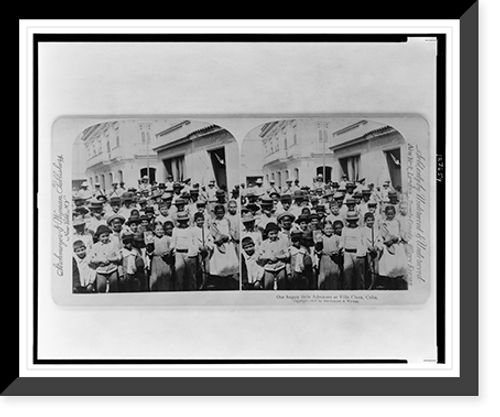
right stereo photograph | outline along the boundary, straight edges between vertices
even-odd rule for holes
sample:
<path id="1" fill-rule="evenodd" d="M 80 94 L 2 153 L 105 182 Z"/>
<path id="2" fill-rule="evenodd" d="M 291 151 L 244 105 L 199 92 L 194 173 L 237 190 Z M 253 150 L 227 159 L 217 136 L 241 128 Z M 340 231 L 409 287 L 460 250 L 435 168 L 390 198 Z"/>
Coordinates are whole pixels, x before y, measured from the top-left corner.
<path id="1" fill-rule="evenodd" d="M 281 118 L 264 124 L 252 130 L 243 141 L 241 156 L 241 285 L 243 290 L 261 291 L 272 290 L 407 291 L 415 279 L 419 258 L 415 252 L 423 245 L 415 239 L 419 216 L 419 206 L 426 200 L 416 195 L 415 191 L 427 191 L 420 181 L 423 177 L 419 171 L 419 155 L 423 155 L 422 146 L 428 150 L 428 138 L 420 139 L 417 151 L 392 124 L 361 117 Z M 402 117 L 396 125 L 406 126 L 414 134 L 422 134 L 427 126 L 423 118 L 414 120 Z"/>

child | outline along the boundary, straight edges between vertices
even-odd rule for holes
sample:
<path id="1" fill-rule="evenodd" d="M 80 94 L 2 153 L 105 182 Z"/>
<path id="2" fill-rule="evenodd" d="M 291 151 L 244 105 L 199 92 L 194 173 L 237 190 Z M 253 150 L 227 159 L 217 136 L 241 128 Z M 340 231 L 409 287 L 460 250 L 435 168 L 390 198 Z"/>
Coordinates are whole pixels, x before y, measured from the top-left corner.
<path id="1" fill-rule="evenodd" d="M 235 244 L 236 254 L 239 259 L 240 239 L 240 217 L 237 211 L 237 202 L 234 200 L 230 200 L 227 205 L 228 207 L 226 216 L 230 223 L 230 226 L 232 233 L 233 240 Z"/>
<path id="2" fill-rule="evenodd" d="M 95 235 L 97 242 L 93 245 L 90 262 L 96 269 L 96 289 L 98 293 L 107 292 L 118 292 L 118 265 L 121 261 L 121 255 L 117 244 L 110 239 L 111 230 L 105 225 L 100 225 L 97 229 Z"/>
<path id="3" fill-rule="evenodd" d="M 242 290 L 260 290 L 263 286 L 264 269 L 257 261 L 257 256 L 256 247 L 252 237 L 247 235 L 248 236 L 243 237 L 242 242 L 243 251 L 241 256 L 242 272 Z"/>
<path id="4" fill-rule="evenodd" d="M 273 289 L 284 290 L 287 288 L 286 277 L 286 262 L 289 260 L 287 239 L 281 238 L 278 236 L 279 228 L 275 223 L 269 223 L 266 227 L 264 235 L 264 240 L 259 251 L 258 258 L 259 264 L 264 267 L 264 289 L 267 290 L 275 290 Z"/>
<path id="5" fill-rule="evenodd" d="M 153 225 L 154 235 L 153 242 L 146 245 L 146 251 L 151 261 L 150 270 L 150 278 L 149 287 L 150 291 L 171 291 L 173 288 L 172 272 L 173 254 L 170 237 L 165 235 L 164 226 L 160 223 L 156 223 Z"/>
<path id="6" fill-rule="evenodd" d="M 90 267 L 90 260 L 87 255 L 85 243 L 81 240 L 75 240 L 73 244 L 74 255 L 73 258 L 73 293 L 89 293 L 94 292 L 94 286 L 96 278 L 96 271 Z"/>
<path id="7" fill-rule="evenodd" d="M 130 216 L 128 220 L 127 220 L 123 229 L 124 233 L 132 234 L 133 235 L 138 232 L 139 222 L 140 224 L 139 216 Z"/>
<path id="8" fill-rule="evenodd" d="M 364 277 L 365 273 L 366 250 L 367 244 L 362 229 L 358 226 L 359 216 L 355 211 L 349 211 L 346 216 L 346 220 L 347 226 L 343 229 L 342 234 L 341 245 L 343 249 L 344 257 L 343 263 L 344 267 L 344 290 L 358 290 L 365 289 Z"/>
<path id="9" fill-rule="evenodd" d="M 255 250 L 258 250 L 262 241 L 262 235 L 261 231 L 256 228 L 255 223 L 255 219 L 252 213 L 248 212 L 242 215 L 241 221 L 243 225 L 242 232 L 242 237 L 247 237 L 247 236 L 252 238 L 253 245 L 255 246 Z"/>
<path id="10" fill-rule="evenodd" d="M 208 228 L 205 223 L 204 214 L 196 212 L 194 216 L 194 225 L 192 229 L 195 241 L 195 247 L 197 248 L 196 255 L 196 263 L 195 267 L 196 281 L 196 288 L 203 289 L 206 283 L 206 277 L 209 272 L 208 256 L 210 252 L 211 238 Z"/>
<path id="11" fill-rule="evenodd" d="M 73 241 L 80 240 L 85 244 L 86 248 L 90 250 L 92 247 L 93 242 L 93 238 L 86 228 L 86 223 L 83 216 L 79 215 L 74 217 L 72 223 L 74 228 Z"/>
<path id="12" fill-rule="evenodd" d="M 276 223 L 276 217 L 274 213 L 274 203 L 272 199 L 268 197 L 264 197 L 261 201 L 261 214 L 256 217 L 256 225 L 259 230 L 264 231 L 268 223 L 272 222 Z"/>
<path id="13" fill-rule="evenodd" d="M 342 232 L 344 227 L 344 225 L 343 221 L 339 220 L 338 220 L 334 222 L 333 225 L 334 234 L 338 236 L 342 236 Z"/>
<path id="14" fill-rule="evenodd" d="M 298 226 L 298 230 L 302 232 L 302 233 L 306 232 L 309 228 L 310 220 L 309 215 L 305 214 L 300 214 L 302 215 L 299 215 L 296 221 L 295 221 Z"/>
<path id="15" fill-rule="evenodd" d="M 107 219 L 107 224 L 110 228 L 112 232 L 110 239 L 115 241 L 120 250 L 122 247 L 122 240 L 123 226 L 125 222 L 125 219 L 122 215 L 114 214 Z"/>
<path id="16" fill-rule="evenodd" d="M 400 222 L 396 217 L 396 209 L 390 205 L 385 208 L 385 214 L 386 218 L 381 222 L 380 230 L 380 234 L 383 244 L 383 248 L 379 263 L 379 272 L 383 285 L 385 289 L 398 290 L 404 290 L 408 289 L 408 285 L 406 281 L 407 269 L 407 259 L 403 237 L 403 233 Z"/>
<path id="17" fill-rule="evenodd" d="M 343 215 L 339 212 L 341 207 L 337 201 L 332 201 L 330 204 L 330 209 L 331 213 L 326 216 L 326 221 L 327 221 L 333 224 L 337 221 L 343 221 L 344 219 Z"/>
<path id="18" fill-rule="evenodd" d="M 224 206 L 220 204 L 216 204 L 214 208 L 214 213 L 215 217 L 210 221 L 209 226 L 210 233 L 213 240 L 212 253 L 210 260 L 210 273 L 218 282 L 218 286 L 223 287 L 219 289 L 233 289 L 238 287 L 237 279 L 237 275 L 239 271 L 239 261 L 235 247 L 239 243 L 236 239 L 235 232 L 231 227 L 231 224 L 225 216 L 225 210 Z"/>
<path id="19" fill-rule="evenodd" d="M 318 290 L 342 290 L 341 281 L 340 257 L 341 253 L 341 238 L 333 233 L 333 226 L 330 222 L 326 222 L 323 227 L 323 233 L 319 241 L 315 243 L 316 253 L 319 259 Z"/>
<path id="20" fill-rule="evenodd" d="M 162 200 L 159 205 L 159 214 L 156 218 L 156 222 L 163 224 L 168 220 L 173 220 L 171 219 L 169 210 L 170 208 L 167 202 L 163 200 Z"/>
<path id="21" fill-rule="evenodd" d="M 370 289 L 375 288 L 377 284 L 378 266 L 378 259 L 382 249 L 381 241 L 378 230 L 375 226 L 375 217 L 373 213 L 367 212 L 364 217 L 364 225 L 363 229 L 367 242 L 367 253 L 365 269 L 366 273 L 365 280 L 366 285 L 366 289 Z"/>
<path id="22" fill-rule="evenodd" d="M 189 226 L 190 218 L 188 212 L 181 212 L 177 214 L 177 227 L 173 228 L 171 245 L 175 254 L 175 290 L 180 291 L 192 290 L 196 289 L 196 256 L 198 249 L 194 237 L 195 236 Z"/>
<path id="23" fill-rule="evenodd" d="M 309 282 L 310 278 L 307 274 L 307 271 L 312 271 L 312 260 L 303 244 L 302 240 L 303 232 L 299 230 L 295 230 L 291 232 L 291 246 L 289 247 L 290 265 L 290 278 L 288 281 L 288 290 L 307 290 L 309 287 Z"/>
<path id="24" fill-rule="evenodd" d="M 94 237 L 94 242 L 98 241 L 95 233 L 97 229 L 100 225 L 106 225 L 106 221 L 104 218 L 103 213 L 104 211 L 102 203 L 95 200 L 90 203 L 90 207 L 91 217 L 87 224 L 87 228 Z"/>
<path id="25" fill-rule="evenodd" d="M 139 232 L 135 232 L 132 244 L 133 250 L 136 254 L 136 271 L 135 275 L 139 283 L 138 288 L 133 288 L 133 290 L 142 291 L 148 291 L 149 289 L 148 279 L 150 267 L 150 261 L 146 254 L 145 241 L 143 234 Z"/>
<path id="26" fill-rule="evenodd" d="M 317 290 L 317 280 L 319 261 L 317 256 L 314 252 L 314 240 L 312 232 L 309 230 L 302 234 L 301 241 L 301 245 L 305 250 L 307 255 L 305 259 L 305 264 L 307 267 L 304 274 L 308 277 L 308 289 L 313 290 Z"/>
<path id="27" fill-rule="evenodd" d="M 139 252 L 133 248 L 134 235 L 130 233 L 124 233 L 122 236 L 122 243 L 121 254 L 122 258 L 123 276 L 119 278 L 119 283 L 120 291 L 129 292 L 134 291 L 139 291 L 141 284 L 139 279 L 137 276 L 138 269 L 137 264 Z"/>

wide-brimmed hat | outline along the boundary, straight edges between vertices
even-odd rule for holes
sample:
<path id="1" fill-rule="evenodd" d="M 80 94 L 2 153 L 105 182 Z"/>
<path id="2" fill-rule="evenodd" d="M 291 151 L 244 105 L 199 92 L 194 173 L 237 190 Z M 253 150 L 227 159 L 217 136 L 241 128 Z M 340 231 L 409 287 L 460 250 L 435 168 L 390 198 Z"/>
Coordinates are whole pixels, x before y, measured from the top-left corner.
<path id="1" fill-rule="evenodd" d="M 256 211 L 260 210 L 260 206 L 255 203 L 248 203 L 246 206 L 247 209 L 251 211 Z"/>
<path id="2" fill-rule="evenodd" d="M 347 205 L 352 204 L 356 204 L 356 200 L 353 198 L 348 198 L 345 200 L 345 204 Z"/>
<path id="3" fill-rule="evenodd" d="M 140 223 L 140 219 L 139 216 L 130 216 L 126 222 L 125 224 L 128 226 L 129 225 L 133 223 L 137 223 L 138 224 Z"/>
<path id="4" fill-rule="evenodd" d="M 261 206 L 273 206 L 274 204 L 274 200 L 273 200 L 269 197 L 263 197 L 261 200 Z"/>
<path id="5" fill-rule="evenodd" d="M 304 191 L 302 190 L 295 190 L 293 194 L 293 199 L 304 199 L 305 195 Z"/>
<path id="6" fill-rule="evenodd" d="M 254 221 L 255 221 L 255 219 L 254 215 L 250 212 L 246 212 L 242 217 L 241 219 L 242 223 L 248 223 Z"/>
<path id="7" fill-rule="evenodd" d="M 154 207 L 148 206 L 144 208 L 144 213 L 155 213 Z"/>
<path id="8" fill-rule="evenodd" d="M 127 233 L 129 232 L 122 234 L 122 242 L 124 243 L 133 242 L 134 240 L 134 233 Z"/>
<path id="9" fill-rule="evenodd" d="M 274 230 L 278 231 L 280 230 L 278 225 L 277 224 L 273 222 L 268 222 L 266 226 L 264 232 L 266 234 L 270 232 L 270 231 L 274 231 Z"/>
<path id="10" fill-rule="evenodd" d="M 107 220 L 107 224 L 110 225 L 113 221 L 118 219 L 122 224 L 124 224 L 126 220 L 122 215 L 116 214 L 112 214 Z"/>
<path id="11" fill-rule="evenodd" d="M 100 224 L 102 225 L 99 225 L 95 233 L 95 236 L 98 237 L 102 234 L 105 233 L 111 234 L 111 230 L 108 226 L 104 225 Z"/>
<path id="12" fill-rule="evenodd" d="M 189 214 L 186 212 L 179 212 L 178 214 L 177 212 L 176 219 L 178 221 L 189 221 L 190 219 Z"/>
<path id="13" fill-rule="evenodd" d="M 78 215 L 73 217 L 72 223 L 74 227 L 85 225 L 86 222 L 85 221 L 83 216 L 82 215 Z"/>
<path id="14" fill-rule="evenodd" d="M 295 221 L 296 216 L 294 214 L 287 212 L 283 212 L 277 216 L 277 219 L 278 223 L 282 221 L 284 219 L 288 217 L 290 218 L 292 222 Z"/>
<path id="15" fill-rule="evenodd" d="M 285 202 L 291 202 L 292 200 L 292 196 L 289 194 L 282 194 L 280 197 L 280 201 Z"/>
<path id="16" fill-rule="evenodd" d="M 135 194 L 131 191 L 126 191 L 128 192 L 124 192 L 121 197 L 122 202 L 131 201 L 133 201 L 135 198 Z"/>
<path id="17" fill-rule="evenodd" d="M 343 199 L 344 197 L 344 195 L 340 192 L 336 192 L 335 194 L 334 192 L 333 198 L 336 199 Z"/>
<path id="18" fill-rule="evenodd" d="M 188 203 L 189 202 L 185 199 L 183 198 L 179 198 L 174 201 L 175 206 L 176 205 L 180 205 L 184 204 L 184 205 Z"/>
<path id="19" fill-rule="evenodd" d="M 295 221 L 297 224 L 301 224 L 299 223 L 304 222 L 309 223 L 310 221 L 309 215 L 305 214 L 300 214 Z"/>
<path id="20" fill-rule="evenodd" d="M 120 197 L 118 196 L 112 196 L 109 200 L 109 202 L 111 205 L 118 204 L 118 205 L 121 204 L 121 200 L 122 201 Z"/>
<path id="21" fill-rule="evenodd" d="M 357 212 L 353 211 L 348 211 L 345 217 L 347 221 L 357 221 L 359 220 L 359 216 Z"/>
<path id="22" fill-rule="evenodd" d="M 103 203 L 101 201 L 95 200 L 91 200 L 89 207 L 91 210 L 94 209 L 103 209 Z"/>

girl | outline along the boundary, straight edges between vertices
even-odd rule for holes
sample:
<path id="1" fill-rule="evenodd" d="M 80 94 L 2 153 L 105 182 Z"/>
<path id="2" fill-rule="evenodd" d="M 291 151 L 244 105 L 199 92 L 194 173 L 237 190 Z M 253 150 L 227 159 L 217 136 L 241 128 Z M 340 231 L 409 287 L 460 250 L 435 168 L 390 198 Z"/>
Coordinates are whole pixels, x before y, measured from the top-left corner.
<path id="1" fill-rule="evenodd" d="M 110 239 L 111 230 L 105 225 L 100 225 L 95 232 L 95 237 L 97 238 L 97 242 L 93 245 L 90 262 L 92 266 L 96 268 L 96 290 L 98 293 L 107 292 L 118 292 L 118 265 L 121 261 L 121 255 L 117 244 Z"/>
<path id="2" fill-rule="evenodd" d="M 408 285 L 406 281 L 407 269 L 407 258 L 405 250 L 405 240 L 400 221 L 396 217 L 396 210 L 394 206 L 388 205 L 384 211 L 386 218 L 381 222 L 380 231 L 380 235 L 383 242 L 383 248 L 379 263 L 379 273 L 382 279 L 385 289 L 396 290 L 404 290 L 408 289 Z"/>
<path id="3" fill-rule="evenodd" d="M 287 240 L 278 237 L 279 228 L 276 223 L 268 223 L 264 232 L 264 240 L 259 251 L 258 260 L 259 264 L 264 267 L 264 290 L 273 290 L 275 289 L 282 290 L 286 289 L 286 262 L 289 260 Z"/>
<path id="4" fill-rule="evenodd" d="M 154 233 L 153 243 L 147 244 L 146 247 L 147 253 L 151 260 L 150 272 L 150 284 L 149 282 L 150 291 L 172 291 L 172 253 L 171 238 L 165 235 L 164 226 L 160 223 L 155 223 L 153 227 Z"/>
<path id="5" fill-rule="evenodd" d="M 333 226 L 330 222 L 326 222 L 323 227 L 323 233 L 319 241 L 315 243 L 316 254 L 319 258 L 318 290 L 342 290 L 340 262 L 339 258 L 341 255 L 341 238 L 333 233 Z"/>
<path id="6" fill-rule="evenodd" d="M 218 280 L 221 286 L 225 288 L 233 288 L 237 283 L 229 280 L 236 278 L 239 271 L 239 261 L 235 246 L 238 243 L 235 232 L 231 227 L 231 223 L 225 216 L 225 207 L 221 204 L 216 204 L 214 208 L 214 217 L 209 223 L 210 236 L 213 240 L 212 249 L 213 251 L 209 262 L 210 275 L 222 278 Z"/>

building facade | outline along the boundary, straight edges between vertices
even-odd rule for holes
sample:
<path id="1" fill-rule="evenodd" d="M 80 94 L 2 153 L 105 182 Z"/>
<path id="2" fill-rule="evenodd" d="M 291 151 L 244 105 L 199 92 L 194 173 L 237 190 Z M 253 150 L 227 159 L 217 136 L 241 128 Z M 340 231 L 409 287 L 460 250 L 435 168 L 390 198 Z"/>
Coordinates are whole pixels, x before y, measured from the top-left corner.
<path id="1" fill-rule="evenodd" d="M 396 129 L 386 125 L 362 120 L 332 134 L 336 144 L 329 149 L 333 152 L 333 175 L 338 178 L 342 175 L 347 175 L 350 181 L 355 181 L 365 177 L 365 184 L 372 183 L 376 186 L 381 186 L 387 179 L 394 188 L 400 188 L 402 192 L 406 192 L 407 188 L 406 180 L 402 175 L 407 169 L 407 149 L 406 142 L 401 134 Z"/>
<path id="2" fill-rule="evenodd" d="M 331 180 L 332 168 L 332 157 L 330 152 L 332 123 L 313 119 L 288 119 L 268 123 L 262 126 L 259 135 L 262 139 L 262 145 L 264 149 L 264 161 L 263 166 L 264 182 L 268 185 L 270 180 L 274 180 L 276 186 L 284 188 L 288 179 L 299 180 L 301 185 L 312 186 L 314 178 L 321 173 L 326 181 Z"/>
<path id="3" fill-rule="evenodd" d="M 126 187 L 137 187 L 139 179 L 149 174 L 150 181 L 158 181 L 157 175 L 158 171 L 158 160 L 153 148 L 157 146 L 155 133 L 163 130 L 174 124 L 170 122 L 155 120 L 148 121 L 130 120 L 103 123 L 91 126 L 84 130 L 75 144 L 78 149 L 82 149 L 86 154 L 86 164 L 85 175 L 91 189 L 95 189 L 95 184 L 99 183 L 102 189 L 109 190 L 113 182 L 124 182 Z"/>
<path id="4" fill-rule="evenodd" d="M 157 164 L 160 177 L 165 178 L 171 174 L 175 181 L 183 181 L 190 178 L 192 184 L 198 183 L 202 187 L 207 185 L 211 180 L 215 180 L 217 186 L 221 188 L 225 187 L 229 190 L 239 183 L 240 179 L 239 164 L 239 147 L 233 136 L 226 130 L 216 125 L 186 120 L 156 134 L 156 141 L 158 145 L 152 150 L 157 153 Z"/>

